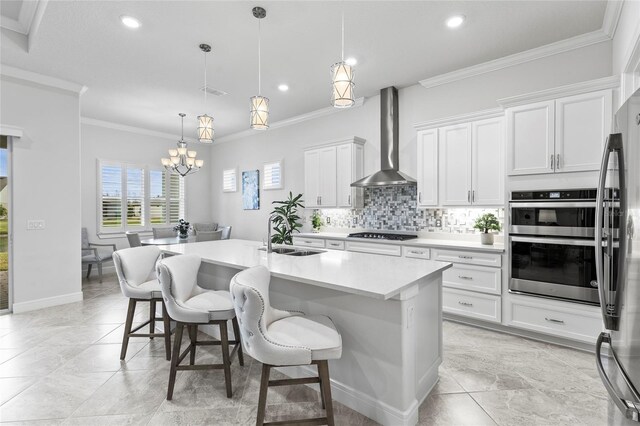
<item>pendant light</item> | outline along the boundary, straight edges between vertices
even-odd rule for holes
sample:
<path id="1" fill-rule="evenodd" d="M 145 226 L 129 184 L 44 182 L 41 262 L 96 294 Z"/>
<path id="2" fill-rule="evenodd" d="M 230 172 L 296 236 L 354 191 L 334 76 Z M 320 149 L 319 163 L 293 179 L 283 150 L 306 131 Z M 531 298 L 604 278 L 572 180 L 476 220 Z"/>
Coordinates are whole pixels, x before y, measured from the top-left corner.
<path id="1" fill-rule="evenodd" d="M 336 63 L 331 66 L 332 92 L 331 105 L 337 108 L 347 108 L 353 106 L 355 102 L 354 93 L 353 69 L 351 65 L 347 64 L 344 60 L 344 11 L 342 11 L 341 28 L 341 61 Z"/>
<path id="2" fill-rule="evenodd" d="M 214 137 L 213 118 L 205 113 L 197 117 L 198 121 L 198 125 L 197 132 L 199 141 L 205 143 L 212 143 Z M 200 50 L 204 51 L 204 106 L 206 110 L 207 94 L 207 55 L 211 50 L 210 45 L 204 43 L 199 45 Z"/>
<path id="3" fill-rule="evenodd" d="M 181 118 L 182 126 L 181 139 L 177 142 L 178 149 L 169 149 L 168 151 L 170 158 L 162 158 L 161 162 L 166 170 L 173 174 L 179 175 L 183 177 L 196 172 L 200 170 L 204 164 L 204 160 L 196 159 L 197 151 L 188 150 L 186 141 L 184 139 L 184 113 L 178 113 Z"/>
<path id="4" fill-rule="evenodd" d="M 266 17 L 266 10 L 261 7 L 253 7 L 252 12 L 253 16 L 258 19 L 258 95 L 250 98 L 250 128 L 257 130 L 265 130 L 269 128 L 269 99 L 261 95 L 261 43 L 260 20 Z"/>

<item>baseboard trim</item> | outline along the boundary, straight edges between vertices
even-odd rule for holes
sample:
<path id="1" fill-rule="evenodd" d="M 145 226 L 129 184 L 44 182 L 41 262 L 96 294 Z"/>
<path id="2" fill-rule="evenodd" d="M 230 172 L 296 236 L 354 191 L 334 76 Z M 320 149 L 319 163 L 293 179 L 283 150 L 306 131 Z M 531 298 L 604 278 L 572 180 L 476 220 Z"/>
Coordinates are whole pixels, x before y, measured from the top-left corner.
<path id="1" fill-rule="evenodd" d="M 20 313 L 27 312 L 60 305 L 82 301 L 83 299 L 83 292 L 76 292 L 63 295 L 39 299 L 25 302 L 15 303 L 13 305 L 13 313 Z"/>

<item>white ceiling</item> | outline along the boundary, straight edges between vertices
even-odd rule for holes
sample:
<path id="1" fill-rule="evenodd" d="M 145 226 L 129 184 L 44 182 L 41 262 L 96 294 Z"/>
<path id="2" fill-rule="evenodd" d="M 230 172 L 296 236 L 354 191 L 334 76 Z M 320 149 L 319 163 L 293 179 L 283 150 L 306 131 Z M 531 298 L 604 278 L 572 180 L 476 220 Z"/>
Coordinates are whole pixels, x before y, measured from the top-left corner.
<path id="1" fill-rule="evenodd" d="M 252 7 L 259 4 L 267 10 L 267 17 L 262 20 L 262 94 L 270 98 L 272 122 L 329 106 L 329 66 L 340 59 L 340 12 L 344 6 L 345 20 L 346 56 L 354 56 L 359 60 L 355 73 L 357 97 L 377 95 L 379 89 L 391 85 L 402 87 L 414 84 L 423 79 L 600 29 L 603 23 L 606 1 L 349 1 L 342 2 L 330 1 L 72 1 L 50 0 L 38 29 L 37 40 L 28 52 L 2 32 L 0 62 L 9 65 L 86 85 L 90 89 L 82 96 L 82 116 L 175 134 L 180 132 L 178 112 L 186 112 L 186 129 L 195 127 L 196 116 L 204 112 L 214 116 L 217 137 L 245 130 L 248 126 L 249 97 L 257 94 L 257 21 L 251 14 Z M 203 105 L 203 54 L 197 46 L 203 42 L 211 44 L 213 52 L 208 56 L 208 86 L 230 93 L 223 97 L 210 97 L 206 109 Z M 448 30 L 443 21 L 455 13 L 467 15 L 467 22 L 457 30 Z M 142 27 L 135 31 L 123 27 L 119 19 L 122 14 L 134 16 L 142 22 Z M 290 91 L 284 94 L 276 89 L 281 82 L 290 85 Z"/>

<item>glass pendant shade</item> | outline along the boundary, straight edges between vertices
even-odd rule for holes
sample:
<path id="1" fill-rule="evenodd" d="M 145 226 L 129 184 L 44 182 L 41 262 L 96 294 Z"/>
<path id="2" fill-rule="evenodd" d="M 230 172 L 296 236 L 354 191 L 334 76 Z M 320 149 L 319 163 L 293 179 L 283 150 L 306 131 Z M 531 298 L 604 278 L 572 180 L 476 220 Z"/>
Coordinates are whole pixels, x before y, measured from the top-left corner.
<path id="1" fill-rule="evenodd" d="M 353 69 L 351 66 L 342 61 L 334 64 L 331 67 L 332 85 L 332 97 L 331 102 L 334 107 L 339 108 L 347 108 L 353 106 L 355 102 L 354 92 Z"/>
<path id="2" fill-rule="evenodd" d="M 162 165 L 165 166 L 169 166 L 171 164 L 171 160 L 168 158 L 162 158 L 161 161 Z"/>
<path id="3" fill-rule="evenodd" d="M 265 97 L 261 96 L 255 96 L 250 98 L 251 102 L 250 117 L 250 128 L 258 130 L 265 130 L 269 128 L 269 99 Z"/>
<path id="4" fill-rule="evenodd" d="M 197 129 L 198 135 L 198 141 L 205 143 L 212 143 L 214 136 L 213 122 L 213 118 L 207 115 L 208 114 L 204 114 L 198 117 L 198 122 L 199 124 Z"/>
<path id="5" fill-rule="evenodd" d="M 195 165 L 197 168 L 201 168 L 204 164 L 204 160 L 196 159 L 195 161 Z"/>
<path id="6" fill-rule="evenodd" d="M 170 157 L 177 157 L 178 155 L 178 150 L 176 149 L 169 149 L 168 152 Z"/>
<path id="7" fill-rule="evenodd" d="M 180 160 L 180 158 L 178 157 L 171 157 L 171 163 L 175 165 L 179 164 Z"/>
<path id="8" fill-rule="evenodd" d="M 187 156 L 193 158 L 195 158 L 197 156 L 197 152 L 195 151 L 190 150 L 188 151 L 187 152 Z"/>

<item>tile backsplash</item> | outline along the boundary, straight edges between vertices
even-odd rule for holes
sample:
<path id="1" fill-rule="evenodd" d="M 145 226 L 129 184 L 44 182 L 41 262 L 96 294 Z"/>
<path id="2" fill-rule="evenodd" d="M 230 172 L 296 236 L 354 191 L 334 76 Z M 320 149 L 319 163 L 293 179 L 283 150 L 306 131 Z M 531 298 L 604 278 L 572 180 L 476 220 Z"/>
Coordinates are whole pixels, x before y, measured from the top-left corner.
<path id="1" fill-rule="evenodd" d="M 503 224 L 504 220 L 504 208 L 473 208 L 469 207 L 455 208 L 439 208 L 431 209 L 417 208 L 417 186 L 391 186 L 387 187 L 365 188 L 364 203 L 364 209 L 320 209 L 326 227 L 337 228 L 353 228 L 379 230 L 414 231 L 465 234 L 477 233 L 473 226 L 476 217 L 489 212 L 495 214 Z M 331 223 L 326 223 L 328 217 Z"/>

